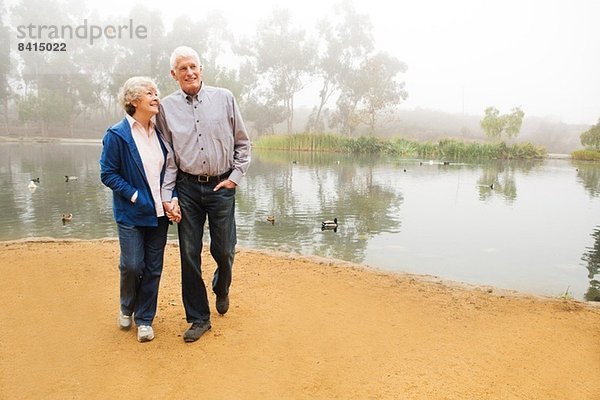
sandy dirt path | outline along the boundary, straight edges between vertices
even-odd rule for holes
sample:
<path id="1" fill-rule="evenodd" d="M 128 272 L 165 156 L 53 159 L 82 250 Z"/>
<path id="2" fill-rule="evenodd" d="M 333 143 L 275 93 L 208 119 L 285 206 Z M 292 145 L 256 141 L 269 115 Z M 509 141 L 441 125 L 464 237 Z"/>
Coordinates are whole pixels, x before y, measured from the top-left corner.
<path id="1" fill-rule="evenodd" d="M 242 250 L 237 253 L 229 314 L 220 317 L 214 310 L 214 295 L 211 299 L 213 329 L 196 343 L 183 343 L 182 332 L 187 328 L 181 303 L 178 247 L 168 245 L 153 342 L 138 344 L 134 330 L 123 332 L 115 326 L 118 307 L 118 244 L 114 241 L 0 243 L 0 399 L 180 399 L 190 397 L 205 399 L 552 399 L 600 400 L 600 309 L 580 302 L 544 298 L 444 282 L 431 278 L 389 273 L 330 261 Z M 214 263 L 206 253 L 205 281 L 211 280 Z"/>

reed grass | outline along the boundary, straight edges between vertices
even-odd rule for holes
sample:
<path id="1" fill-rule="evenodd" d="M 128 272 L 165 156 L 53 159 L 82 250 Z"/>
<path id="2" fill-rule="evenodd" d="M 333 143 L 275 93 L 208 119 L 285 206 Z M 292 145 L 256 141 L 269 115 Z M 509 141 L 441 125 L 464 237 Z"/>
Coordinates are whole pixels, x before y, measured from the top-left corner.
<path id="1" fill-rule="evenodd" d="M 589 150 L 585 149 L 587 150 L 578 150 L 571 153 L 572 160 L 591 161 L 600 161 L 600 152 L 598 151 L 593 150 Z"/>
<path id="2" fill-rule="evenodd" d="M 258 141 L 254 142 L 253 146 L 260 148 L 293 151 L 335 151 L 346 152 L 351 139 L 342 136 L 332 135 L 296 134 L 294 135 L 270 135 L 261 137 Z"/>
<path id="3" fill-rule="evenodd" d="M 319 152 L 338 152 L 354 154 L 375 154 L 409 158 L 435 159 L 452 160 L 456 161 L 466 159 L 522 159 L 543 158 L 546 154 L 545 148 L 528 143 L 507 144 L 503 142 L 464 142 L 453 139 L 444 139 L 437 142 L 419 142 L 401 138 L 388 139 L 371 136 L 364 136 L 353 138 L 330 134 L 303 134 L 263 136 L 253 143 L 254 147 L 262 149 Z"/>

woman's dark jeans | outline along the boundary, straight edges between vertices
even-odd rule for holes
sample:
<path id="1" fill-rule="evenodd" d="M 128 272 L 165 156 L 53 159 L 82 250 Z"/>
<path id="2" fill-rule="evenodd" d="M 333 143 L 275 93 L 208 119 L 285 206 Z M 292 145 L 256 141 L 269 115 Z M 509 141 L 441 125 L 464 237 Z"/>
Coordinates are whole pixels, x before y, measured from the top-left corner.
<path id="1" fill-rule="evenodd" d="M 167 217 L 159 217 L 158 227 L 139 227 L 118 223 L 118 230 L 120 249 L 120 299 L 121 311 L 126 315 L 134 314 L 135 324 L 140 325 L 152 325 L 153 320 L 156 313 L 159 285 L 163 267 L 164 251 L 167 240 L 168 221 Z"/>

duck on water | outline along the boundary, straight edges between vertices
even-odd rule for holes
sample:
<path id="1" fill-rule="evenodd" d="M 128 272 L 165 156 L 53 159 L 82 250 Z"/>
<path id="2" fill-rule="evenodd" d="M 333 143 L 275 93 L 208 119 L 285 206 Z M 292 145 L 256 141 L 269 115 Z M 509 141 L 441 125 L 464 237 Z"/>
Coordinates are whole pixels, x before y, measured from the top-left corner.
<path id="1" fill-rule="evenodd" d="M 337 232 L 338 225 L 338 221 L 337 218 L 332 219 L 334 220 L 329 220 L 323 221 L 321 225 L 321 229 L 322 231 L 327 230 L 332 230 L 335 232 Z"/>

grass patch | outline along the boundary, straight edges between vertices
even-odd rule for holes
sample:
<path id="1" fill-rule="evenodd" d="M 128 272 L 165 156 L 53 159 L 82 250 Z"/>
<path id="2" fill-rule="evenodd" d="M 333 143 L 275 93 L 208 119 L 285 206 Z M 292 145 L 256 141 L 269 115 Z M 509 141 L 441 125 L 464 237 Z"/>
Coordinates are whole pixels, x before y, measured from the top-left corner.
<path id="1" fill-rule="evenodd" d="M 590 150 L 578 150 L 571 153 L 572 160 L 589 161 L 600 161 L 600 151 Z"/>
<path id="2" fill-rule="evenodd" d="M 291 135 L 273 135 L 263 136 L 253 143 L 254 147 L 262 149 L 297 151 L 324 152 L 340 152 L 354 154 L 376 154 L 406 158 L 438 159 L 449 160 L 478 159 L 525 159 L 542 158 L 546 156 L 546 150 L 542 147 L 527 143 L 507 144 L 503 142 L 488 143 L 470 142 L 464 142 L 452 139 L 444 139 L 437 142 L 420 142 L 399 138 L 386 139 L 370 136 L 364 136 L 353 138 L 329 134 L 295 134 Z"/>

